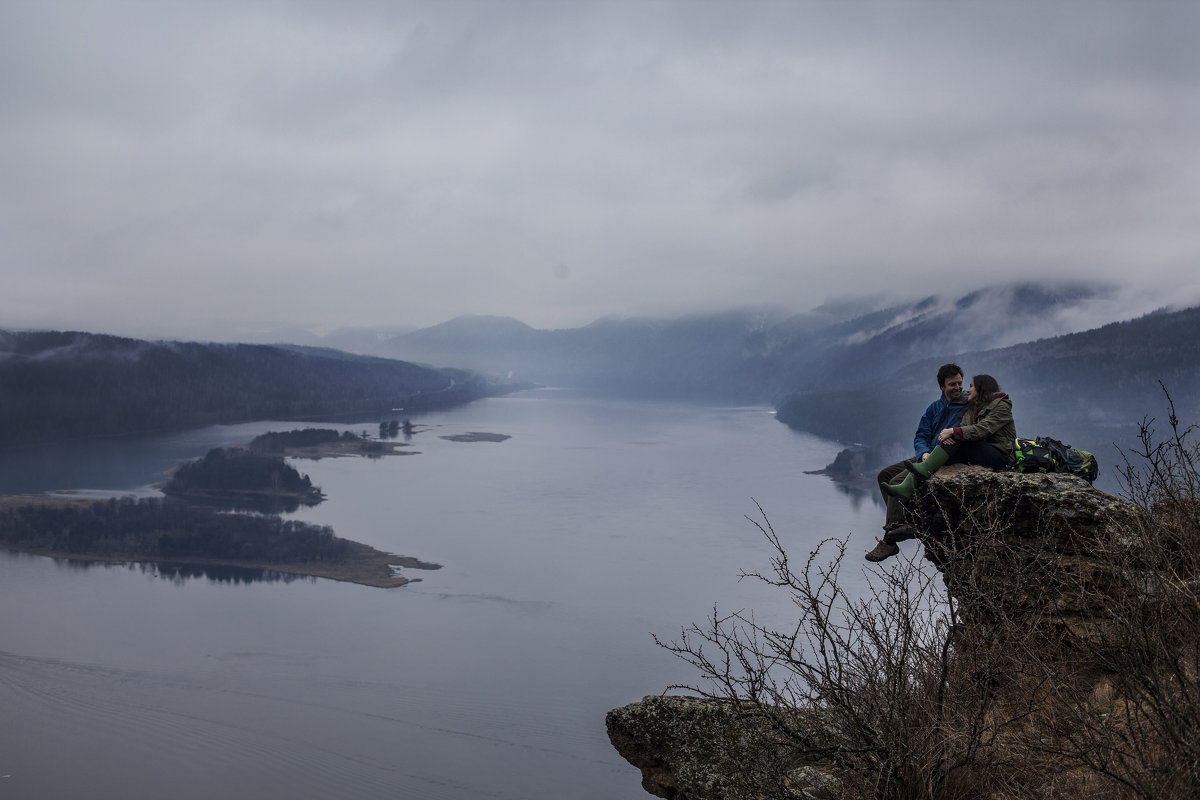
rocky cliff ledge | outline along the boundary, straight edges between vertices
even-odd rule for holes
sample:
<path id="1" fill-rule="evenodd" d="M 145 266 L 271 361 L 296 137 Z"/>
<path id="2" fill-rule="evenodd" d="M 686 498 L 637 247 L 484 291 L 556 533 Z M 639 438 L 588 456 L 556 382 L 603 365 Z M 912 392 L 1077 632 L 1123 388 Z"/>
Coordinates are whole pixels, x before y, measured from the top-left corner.
<path id="1" fill-rule="evenodd" d="M 1030 475 L 964 469 L 944 471 L 920 487 L 911 502 L 911 517 L 927 557 L 940 572 L 959 613 L 952 637 L 965 629 L 992 626 L 1001 618 L 1009 631 L 1020 631 L 1022 646 L 1052 650 L 1051 663 L 1069 664 L 1070 680 L 1097 681 L 1103 677 L 1087 673 L 1106 624 L 1108 601 L 1139 578 L 1130 572 L 1139 544 L 1140 515 L 1134 506 L 1093 488 L 1081 479 L 1066 475 Z M 749 716 L 727 701 L 653 695 L 607 714 L 609 739 L 621 755 L 642 771 L 644 788 L 653 795 L 674 800 L 747 800 L 740 776 L 759 758 L 771 758 L 772 738 Z M 762 796 L 820 797 L 828 793 L 838 777 L 803 763 L 785 764 L 780 793 L 768 792 Z M 878 570 L 894 569 L 895 562 L 883 562 Z M 997 639 L 982 637 L 995 648 Z"/>
<path id="2" fill-rule="evenodd" d="M 750 797 L 821 797 L 839 784 L 818 759 L 798 757 L 775 735 L 771 727 L 738 710 L 730 702 L 678 696 L 646 696 L 642 701 L 609 711 L 606 721 L 610 741 L 621 755 L 642 771 L 642 785 L 648 793 L 671 800 L 731 800 Z M 781 763 L 787 765 L 781 773 L 775 768 Z"/>
<path id="3" fill-rule="evenodd" d="M 738 771 L 738 760 L 747 754 L 741 745 L 743 728 L 729 704 L 705 699 L 673 696 L 647 696 L 640 702 L 609 711 L 606 721 L 610 741 L 621 755 L 641 770 L 646 791 L 659 797 L 715 800 L 731 796 L 733 782 L 730 777 Z"/>
<path id="4" fill-rule="evenodd" d="M 1107 612 L 1112 596 L 1127 583 L 1129 565 L 1140 545 L 1139 511 L 1129 503 L 1091 487 L 1086 481 L 1070 475 L 1002 473 L 962 467 L 936 476 L 913 495 L 912 520 L 925 546 L 925 556 L 940 570 L 964 624 L 989 624 L 999 617 L 1037 625 L 1060 646 L 1066 637 L 1088 636 Z"/>

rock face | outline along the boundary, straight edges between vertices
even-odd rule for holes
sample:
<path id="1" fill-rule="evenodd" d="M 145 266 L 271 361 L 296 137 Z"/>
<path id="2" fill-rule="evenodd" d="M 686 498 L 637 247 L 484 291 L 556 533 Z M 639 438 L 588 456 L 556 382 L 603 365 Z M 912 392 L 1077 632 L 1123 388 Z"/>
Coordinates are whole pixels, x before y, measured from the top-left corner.
<path id="1" fill-rule="evenodd" d="M 752 797 L 777 797 L 784 793 L 814 797 L 834 783 L 833 778 L 821 769 L 815 759 L 799 760 L 782 747 L 768 725 L 755 723 L 754 716 L 739 715 L 731 702 L 674 696 L 648 696 L 639 702 L 609 711 L 606 721 L 609 739 L 620 754 L 643 771 L 642 786 L 651 794 L 671 800 L 728 800 Z M 781 775 L 777 766 L 782 762 L 789 766 Z"/>
<path id="2" fill-rule="evenodd" d="M 610 741 L 620 754 L 643 772 L 642 786 L 651 794 L 665 798 L 694 798 L 698 800 L 716 800 L 729 796 L 727 774 L 733 768 L 727 748 L 738 741 L 736 722 L 728 704 L 693 698 L 649 695 L 640 702 L 608 711 L 606 725 Z"/>
<path id="3" fill-rule="evenodd" d="M 998 473 L 980 469 L 965 469 L 938 476 L 917 490 L 909 506 L 927 556 L 942 573 L 951 595 L 957 600 L 961 618 L 968 624 L 988 624 L 997 614 L 1012 619 L 1028 619 L 1052 625 L 1058 633 L 1081 635 L 1103 617 L 1112 594 L 1128 581 L 1128 565 L 1140 541 L 1129 533 L 1138 529 L 1138 510 L 1123 500 L 1090 487 L 1085 480 L 1070 475 Z"/>
<path id="4" fill-rule="evenodd" d="M 1104 625 L 1109 599 L 1139 578 L 1131 573 L 1138 547 L 1139 511 L 1132 505 L 1095 489 L 1078 477 L 1057 474 L 1035 475 L 962 469 L 944 471 L 918 487 L 910 504 L 910 516 L 929 559 L 941 573 L 965 626 L 985 626 L 1002 616 L 1010 628 L 1028 633 L 1021 645 L 1050 648 L 1063 663 L 1082 664 Z M 729 703 L 678 697 L 651 697 L 609 712 L 607 722 L 610 740 L 621 755 L 642 770 L 644 789 L 668 800 L 744 800 L 752 795 L 738 788 L 737 774 L 754 758 L 754 750 L 771 744 L 740 721 Z M 796 796 L 818 797 L 829 777 L 797 763 L 788 791 Z"/>

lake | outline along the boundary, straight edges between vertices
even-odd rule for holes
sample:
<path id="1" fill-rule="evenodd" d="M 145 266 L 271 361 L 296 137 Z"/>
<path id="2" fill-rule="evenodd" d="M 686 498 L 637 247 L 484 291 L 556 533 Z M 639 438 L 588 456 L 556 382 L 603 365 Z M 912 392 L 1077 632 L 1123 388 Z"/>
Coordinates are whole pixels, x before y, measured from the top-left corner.
<path id="1" fill-rule="evenodd" d="M 691 668 L 655 645 L 651 633 L 668 639 L 718 606 L 786 620 L 788 597 L 738 576 L 739 570 L 767 569 L 770 551 L 747 517 L 761 504 L 786 545 L 805 553 L 823 538 L 848 535 L 853 555 L 871 548 L 883 514 L 875 502 L 847 496 L 825 477 L 803 474 L 831 462 L 840 445 L 787 429 L 764 407 L 717 407 L 595 400 L 562 391 L 538 390 L 416 417 L 412 456 L 294 462 L 329 498 L 290 517 L 332 526 L 338 535 L 444 566 L 436 571 L 405 570 L 420 581 L 392 591 L 316 579 L 250 580 L 245 575 L 191 576 L 149 565 L 86 565 L 0 551 L 0 798 L 193 798 L 518 798 L 645 799 L 638 772 L 611 749 L 604 728 L 605 711 L 694 678 Z M 246 442 L 258 433 L 301 426 L 279 422 L 215 427 L 175 434 L 0 452 L 0 491 L 86 490 L 146 493 L 166 468 L 215 446 Z M 452 442 L 439 437 L 474 431 L 508 434 L 505 442 Z"/>

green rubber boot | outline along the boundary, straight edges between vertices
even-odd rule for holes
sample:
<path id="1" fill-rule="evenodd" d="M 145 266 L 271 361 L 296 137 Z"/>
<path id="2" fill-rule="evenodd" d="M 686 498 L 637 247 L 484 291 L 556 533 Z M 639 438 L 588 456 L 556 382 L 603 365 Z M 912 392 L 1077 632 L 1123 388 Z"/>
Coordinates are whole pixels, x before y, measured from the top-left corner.
<path id="1" fill-rule="evenodd" d="M 920 479 L 928 479 L 950 458 L 951 452 L 937 444 L 924 461 L 906 463 L 906 468 Z"/>
<path id="2" fill-rule="evenodd" d="M 915 473 L 909 472 L 901 482 L 897 484 L 887 484 L 882 487 L 888 493 L 906 500 L 911 499 L 915 486 Z"/>
<path id="3" fill-rule="evenodd" d="M 910 473 L 900 483 L 884 485 L 883 489 L 889 493 L 906 500 L 911 499 L 917 479 L 925 480 L 932 476 L 949 458 L 951 454 L 938 444 L 922 462 L 909 462 L 905 464 Z"/>

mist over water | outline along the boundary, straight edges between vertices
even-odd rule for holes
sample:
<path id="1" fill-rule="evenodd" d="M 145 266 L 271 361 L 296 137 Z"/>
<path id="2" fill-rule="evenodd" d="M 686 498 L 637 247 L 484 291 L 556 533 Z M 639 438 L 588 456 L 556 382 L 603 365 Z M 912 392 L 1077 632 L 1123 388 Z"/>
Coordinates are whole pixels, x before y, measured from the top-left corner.
<path id="1" fill-rule="evenodd" d="M 786 544 L 805 553 L 823 537 L 851 535 L 851 553 L 870 548 L 882 514 L 873 502 L 852 503 L 825 478 L 802 473 L 830 462 L 840 446 L 786 429 L 766 409 L 604 402 L 546 389 L 415 418 L 414 456 L 294 462 L 329 498 L 291 517 L 333 526 L 339 535 L 444 566 L 437 570 L 404 572 L 420 581 L 393 591 L 308 579 L 262 581 L 147 566 L 83 566 L 26 555 L 0 553 L 0 706 L 0 794 L 6 797 L 343 798 L 643 798 L 639 775 L 606 742 L 604 712 L 693 677 L 688 667 L 654 645 L 650 633 L 669 638 L 717 605 L 787 619 L 787 598 L 737 576 L 740 569 L 766 569 L 769 552 L 759 532 L 745 519 L 760 503 Z M 30 463 L 89 461 L 108 466 L 34 480 L 12 451 L 0 463 L 6 490 L 140 487 L 177 461 L 293 423 L 255 423 L 142 440 L 133 448 L 100 443 L 24 453 Z M 439 437 L 474 431 L 508 434 L 505 442 L 452 442 Z"/>

